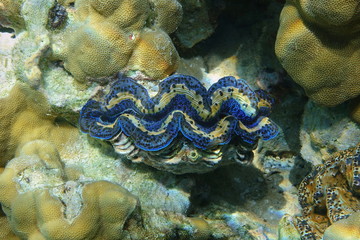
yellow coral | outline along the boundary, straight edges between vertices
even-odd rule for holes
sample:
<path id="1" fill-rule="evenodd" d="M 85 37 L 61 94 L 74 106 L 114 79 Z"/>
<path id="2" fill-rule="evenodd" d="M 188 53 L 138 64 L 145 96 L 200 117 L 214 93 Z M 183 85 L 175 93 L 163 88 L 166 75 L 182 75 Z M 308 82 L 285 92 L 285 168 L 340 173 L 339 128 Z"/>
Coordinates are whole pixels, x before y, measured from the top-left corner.
<path id="1" fill-rule="evenodd" d="M 335 106 L 347 100 L 354 98 L 360 94 L 360 83 L 359 85 L 360 73 L 359 63 L 360 55 L 360 0 L 349 1 L 341 0 L 324 1 L 296 0 L 287 0 L 280 17 L 280 26 L 277 37 L 276 44 L 276 53 L 280 61 L 292 78 L 304 88 L 308 96 L 316 102 L 328 106 Z"/>
<path id="2" fill-rule="evenodd" d="M 2 0 L 0 3 L 0 24 L 6 27 L 10 27 L 13 28 L 18 31 L 26 27 L 25 26 L 24 20 L 21 16 L 20 11 L 21 13 L 21 6 L 23 2 L 22 0 Z"/>
<path id="3" fill-rule="evenodd" d="M 0 166 L 4 166 L 7 161 L 14 157 L 15 154 L 19 147 L 30 141 L 37 139 L 45 139 L 54 143 L 60 148 L 62 144 L 70 140 L 77 134 L 78 130 L 67 123 L 63 121 L 59 121 L 55 116 L 51 115 L 50 107 L 47 102 L 44 96 L 40 93 L 23 84 L 19 83 L 13 87 L 8 97 L 0 99 Z"/>
<path id="4" fill-rule="evenodd" d="M 278 239 L 281 240 L 299 240 L 301 239 L 301 235 L 300 234 L 296 228 L 293 221 L 294 221 L 293 217 L 287 214 L 285 214 L 279 223 L 278 234 Z"/>
<path id="5" fill-rule="evenodd" d="M 193 238 L 191 239 L 201 240 L 205 240 L 210 238 L 211 234 L 211 230 L 209 225 L 204 219 L 197 217 L 192 217 L 188 218 L 191 224 L 194 226 L 195 230 L 192 236 Z"/>
<path id="6" fill-rule="evenodd" d="M 64 170 L 61 166 L 61 161 L 54 145 L 42 139 L 27 143 L 20 151 L 20 155 L 9 162 L 4 171 L 0 176 L 0 201 L 7 216 L 10 224 L 16 235 L 24 239 L 107 239 L 121 239 L 123 226 L 138 205 L 137 198 L 118 185 L 106 181 L 88 182 L 78 182 L 72 181 L 64 174 Z"/>
<path id="7" fill-rule="evenodd" d="M 160 79 L 165 77 L 174 72 L 178 66 L 179 56 L 171 40 L 166 34 L 175 30 L 181 20 L 181 5 L 175 0 L 170 1 L 164 8 L 164 1 L 156 1 L 155 7 L 151 8 L 149 1 L 139 0 L 111 0 L 97 1 L 79 0 L 74 3 L 76 11 L 71 19 L 75 19 L 65 34 L 64 42 L 66 46 L 64 52 L 58 54 L 60 58 L 64 60 L 64 65 L 67 70 L 71 72 L 77 81 L 81 82 L 85 82 L 88 77 L 93 78 L 109 76 L 119 71 L 132 70 L 140 70 L 153 79 Z"/>
<path id="8" fill-rule="evenodd" d="M 171 33 L 175 31 L 179 25 L 182 19 L 182 14 L 183 14 L 181 5 L 178 1 L 174 0 L 150 0 L 154 6 L 157 15 L 155 19 L 155 23 L 156 25 L 167 33 Z"/>
<path id="9" fill-rule="evenodd" d="M 133 70 L 140 70 L 156 79 L 160 79 L 164 76 L 170 75 L 178 66 L 179 54 L 174 50 L 169 36 L 162 31 L 154 30 L 143 30 L 140 36 L 139 44 L 137 45 L 129 62 Z"/>
<path id="10" fill-rule="evenodd" d="M 12 233 L 12 232 L 9 224 L 7 220 L 6 216 L 1 216 L 1 213 L 0 215 L 0 224 L 1 228 L 0 231 L 0 240 L 16 240 L 21 239 Z"/>
<path id="11" fill-rule="evenodd" d="M 325 240 L 336 240 L 340 239 L 345 240 L 359 240 L 360 238 L 360 212 L 355 212 L 357 213 L 354 213 L 346 219 L 341 220 L 331 225 L 325 232 L 323 238 Z"/>

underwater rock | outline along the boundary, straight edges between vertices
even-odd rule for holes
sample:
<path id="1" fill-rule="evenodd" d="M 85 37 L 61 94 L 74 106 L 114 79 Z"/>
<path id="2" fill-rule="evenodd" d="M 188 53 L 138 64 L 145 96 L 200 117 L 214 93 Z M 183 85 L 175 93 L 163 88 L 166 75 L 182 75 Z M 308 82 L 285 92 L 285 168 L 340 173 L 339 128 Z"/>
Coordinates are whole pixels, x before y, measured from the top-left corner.
<path id="1" fill-rule="evenodd" d="M 117 239 L 125 221 L 126 228 L 122 232 L 123 239 L 129 236 L 133 239 L 151 238 L 172 239 L 176 236 L 181 236 L 185 239 L 206 239 L 213 237 L 217 239 L 235 239 L 238 235 L 229 228 L 224 221 L 217 219 L 211 219 L 201 216 L 187 217 L 190 206 L 190 191 L 194 183 L 190 177 L 186 176 L 179 178 L 174 175 L 145 168 L 138 165 L 128 165 L 112 154 L 110 146 L 96 141 L 89 142 L 85 135 L 81 134 L 72 143 L 65 146 L 58 152 L 53 144 L 43 140 L 36 140 L 25 144 L 16 157 L 10 161 L 0 176 L 0 201 L 7 216 L 13 220 L 9 222 L 16 235 L 28 238 L 26 234 L 33 232 L 35 237 L 46 236 L 46 239 L 54 239 L 54 234 L 66 235 L 67 239 L 87 233 L 87 239 L 94 239 L 92 234 L 100 234 L 96 229 L 102 228 L 108 235 L 99 236 L 99 239 Z M 102 214 L 107 214 L 101 217 L 99 224 L 91 225 L 92 221 L 79 221 L 99 212 L 91 211 L 90 216 L 86 206 L 95 206 L 97 199 L 106 203 L 99 205 Z M 117 213 L 124 217 L 116 217 L 116 237 L 111 231 L 112 225 L 105 224 L 108 219 Z M 50 224 L 46 224 L 49 219 L 56 221 L 70 231 L 61 231 L 55 233 L 57 227 Z M 134 212 L 127 217 L 116 209 L 126 209 Z M 91 194 L 93 201 L 88 202 L 87 194 Z M 102 197 L 96 198 L 92 196 L 99 193 Z M 59 212 L 59 207 L 64 210 Z M 137 207 L 141 204 L 141 210 Z"/>
<path id="2" fill-rule="evenodd" d="M 228 151 L 235 152 L 226 147 L 231 141 L 239 148 L 238 155 L 246 161 L 246 157 L 255 147 L 259 139 L 270 140 L 278 134 L 278 128 L 268 117 L 273 101 L 269 95 L 259 90 L 253 91 L 244 80 L 227 77 L 221 79 L 207 90 L 198 80 L 190 76 L 182 75 L 174 75 L 163 80 L 159 86 L 159 92 L 151 99 L 146 89 L 131 78 L 120 77 L 111 87 L 109 92 L 98 101 L 94 100 L 89 100 L 82 109 L 80 115 L 80 127 L 82 131 L 96 138 L 107 140 L 112 142 L 117 152 L 128 155 L 131 160 L 138 161 L 143 158 L 144 162 L 156 167 L 161 164 L 153 164 L 148 160 L 149 156 L 159 156 L 160 160 L 163 164 L 162 169 L 167 169 L 166 164 L 171 165 L 168 170 L 178 173 L 195 172 L 202 171 L 196 168 L 191 172 L 191 168 L 198 164 L 205 165 L 204 172 L 207 165 L 213 166 L 223 159 L 231 159 L 231 155 L 220 156 Z M 197 150 L 203 156 L 198 156 L 195 151 L 191 151 L 189 167 L 180 166 L 178 170 L 174 169 L 175 164 L 186 161 L 179 151 L 185 146 Z M 203 159 L 207 164 L 202 164 Z M 163 157 L 166 161 L 161 161 Z"/>
<path id="3" fill-rule="evenodd" d="M 215 17 L 211 16 L 209 9 L 211 6 L 210 1 L 179 0 L 183 8 L 184 16 L 183 20 L 179 26 L 175 34 L 178 39 L 181 46 L 187 48 L 192 48 L 194 45 L 207 38 L 215 31 L 215 26 L 212 22 Z M 217 7 L 215 12 L 218 14 L 221 12 L 221 8 Z M 215 1 L 220 3 L 222 1 Z"/>
<path id="4" fill-rule="evenodd" d="M 348 108 L 347 104 L 343 104 L 337 107 L 331 109 L 319 106 L 310 100 L 305 106 L 302 123 L 300 130 L 300 139 L 301 145 L 300 153 L 303 158 L 314 165 L 321 164 L 323 159 L 330 157 L 333 153 L 353 147 L 360 141 L 360 127 L 349 118 L 344 110 Z"/>
<path id="5" fill-rule="evenodd" d="M 26 29 L 19 30 L 14 33 L 0 33 L 0 38 L 1 43 L 1 62 L 2 70 L 0 74 L 0 96 L 6 97 L 16 82 L 23 82 L 35 89 L 40 90 L 45 96 L 49 102 L 53 111 L 57 114 L 60 114 L 68 119 L 72 119 L 77 118 L 76 113 L 92 94 L 97 85 L 91 84 L 86 91 L 77 86 L 72 76 L 64 70 L 60 61 L 51 57 L 52 52 L 56 46 L 55 42 L 61 42 L 58 38 L 64 34 L 59 30 L 53 31 L 48 28 L 48 14 L 53 5 L 53 1 L 33 0 L 22 1 L 21 13 L 26 21 Z"/>
<path id="6" fill-rule="evenodd" d="M 331 225 L 336 224 L 328 233 L 328 237 L 333 234 L 336 228 L 341 228 L 342 224 L 337 222 L 351 216 L 355 213 L 360 211 L 360 201 L 359 197 L 360 189 L 360 143 L 357 147 L 338 152 L 330 158 L 326 160 L 324 164 L 318 165 L 313 170 L 301 183 L 299 189 L 299 201 L 302 208 L 302 216 L 291 217 L 286 215 L 283 221 L 281 227 L 291 226 L 295 227 L 300 235 L 305 239 L 321 239 L 326 229 Z M 285 234 L 292 234 L 293 231 L 286 230 L 281 232 L 284 234 L 282 239 L 287 239 L 291 236 Z M 351 222 L 355 228 L 360 229 L 360 221 Z M 290 221 L 289 225 L 283 222 Z"/>
<path id="7" fill-rule="evenodd" d="M 16 41 L 17 40 L 13 38 L 13 33 L 0 33 L 0 68 L 2 69 L 0 72 L 0 86 L 1 90 L 0 93 L 0 97 L 7 97 L 12 88 L 15 84 L 16 80 L 13 71 L 13 65 L 11 55 L 11 51 Z"/>
<path id="8" fill-rule="evenodd" d="M 282 65 L 293 79 L 305 89 L 307 95 L 317 103 L 327 106 L 336 106 L 350 99 L 354 99 L 357 101 L 353 107 L 355 110 L 360 108 L 360 104 L 359 99 L 355 99 L 360 93 L 359 81 L 360 75 L 360 69 L 358 65 L 360 57 L 360 40 L 359 35 L 360 18 L 359 1 L 334 0 L 330 2 L 321 0 L 317 1 L 306 0 L 302 1 L 296 0 L 287 0 L 280 16 L 280 25 L 276 42 L 276 53 Z M 354 113 L 354 117 L 359 116 Z"/>

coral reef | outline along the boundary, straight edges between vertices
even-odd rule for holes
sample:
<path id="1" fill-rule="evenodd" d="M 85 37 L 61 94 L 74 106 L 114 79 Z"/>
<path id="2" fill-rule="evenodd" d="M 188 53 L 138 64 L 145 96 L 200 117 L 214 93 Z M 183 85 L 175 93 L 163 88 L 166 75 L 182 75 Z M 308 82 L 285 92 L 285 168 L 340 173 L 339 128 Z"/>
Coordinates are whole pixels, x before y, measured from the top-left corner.
<path id="1" fill-rule="evenodd" d="M 66 174 L 56 149 L 54 145 L 44 140 L 35 140 L 24 145 L 17 157 L 9 162 L 0 177 L 0 188 L 1 194 L 0 201 L 4 211 L 7 215 L 13 231 L 23 239 L 123 239 L 123 226 L 138 205 L 137 198 L 120 186 L 106 181 L 89 182 L 71 178 Z"/>
<path id="2" fill-rule="evenodd" d="M 360 58 L 360 40 L 359 35 L 360 18 L 359 1 L 348 1 L 340 0 L 328 2 L 329 1 L 311 1 L 287 0 L 280 17 L 280 27 L 277 35 L 276 46 L 276 53 L 281 63 L 293 79 L 305 89 L 306 93 L 311 99 L 320 104 L 327 106 L 335 106 L 347 100 L 356 98 L 360 93 L 359 81 L 360 75 L 360 68 L 357 66 Z M 360 119 L 356 113 L 360 107 L 359 98 L 354 104 L 354 118 Z"/>
<path id="3" fill-rule="evenodd" d="M 300 143 L 301 147 L 300 152 L 302 157 L 307 161 L 313 165 L 321 164 L 323 159 L 327 159 L 335 152 L 344 150 L 356 146 L 356 144 L 360 142 L 360 129 L 358 125 L 350 119 L 348 115 L 344 110 L 349 108 L 346 103 L 331 109 L 320 106 L 309 100 L 305 106 L 303 116 L 303 120 L 301 124 L 300 135 Z"/>
<path id="4" fill-rule="evenodd" d="M 3 26 L 7 27 L 11 27 L 18 31 L 25 28 L 25 24 L 24 20 L 21 16 L 21 6 L 24 1 L 22 0 L 2 0 L 0 4 L 0 24 Z"/>
<path id="5" fill-rule="evenodd" d="M 131 169 L 124 162 L 109 155 L 109 146 L 100 144 L 101 148 L 95 147 L 87 141 L 85 135 L 79 135 L 76 141 L 68 145 L 58 152 L 54 145 L 44 140 L 37 140 L 27 143 L 18 152 L 18 156 L 10 161 L 0 176 L 0 190 L 1 194 L 0 201 L 14 233 L 24 239 L 75 239 L 82 237 L 86 234 L 86 239 L 117 239 L 116 236 L 126 239 L 130 236 L 134 239 L 173 239 L 180 236 L 180 239 L 208 239 L 212 237 L 219 239 L 223 238 L 236 239 L 237 233 L 231 230 L 224 221 L 205 218 L 201 216 L 187 217 L 186 213 L 189 209 L 189 187 L 193 186 L 193 181 L 187 177 L 177 178 L 173 175 L 162 172 L 154 172 L 136 167 Z M 82 221 L 90 216 L 86 206 L 95 206 L 99 203 L 97 212 L 92 210 L 90 215 L 99 213 L 106 214 L 109 218 L 100 217 L 98 224 L 92 225 L 93 219 Z M 141 202 L 141 210 L 137 206 L 127 219 L 125 224 L 126 228 L 121 232 L 125 216 L 120 210 L 125 209 L 134 203 L 138 206 Z M 8 234 L 9 228 L 2 228 L 0 234 Z M 63 227 L 69 231 L 58 231 L 56 226 Z M 111 235 L 116 227 L 118 236 Z M 100 198 L 92 197 L 97 194 L 101 194 Z M 132 194 L 126 191 L 122 187 L 130 190 Z M 91 195 L 91 202 L 87 201 Z M 26 235 L 35 233 L 31 236 Z"/>
<path id="6" fill-rule="evenodd" d="M 296 228 L 302 239 L 321 239 L 326 229 L 326 236 L 330 239 L 345 230 L 344 227 L 349 229 L 354 228 L 355 230 L 348 233 L 349 235 L 353 234 L 357 234 L 360 228 L 360 222 L 357 214 L 353 217 L 350 216 L 360 211 L 360 201 L 359 197 L 360 189 L 360 143 L 357 147 L 336 153 L 323 164 L 317 165 L 314 169 L 301 183 L 299 189 L 299 201 L 302 208 L 302 216 L 298 217 L 285 216 L 281 226 L 285 229 L 292 229 Z M 285 233 L 289 234 L 293 234 L 295 230 L 280 230 L 283 234 L 282 239 L 288 239 Z M 350 217 L 347 221 L 341 222 L 339 221 Z"/>
<path id="7" fill-rule="evenodd" d="M 253 91 L 244 80 L 227 77 L 221 79 L 207 90 L 198 79 L 185 75 L 174 75 L 163 80 L 159 86 L 159 91 L 152 99 L 148 94 L 147 90 L 131 78 L 120 77 L 111 87 L 110 91 L 99 101 L 90 99 L 80 112 L 80 126 L 82 131 L 96 138 L 108 140 L 113 142 L 118 152 L 128 154 L 137 160 L 139 149 L 148 152 L 155 152 L 151 155 L 168 155 L 167 159 L 175 157 L 181 159 L 177 154 L 184 144 L 200 149 L 210 155 L 219 151 L 219 147 L 234 142 L 243 142 L 243 149 L 253 150 L 259 139 L 269 140 L 278 135 L 278 127 L 268 117 L 273 101 L 264 91 Z M 191 164 L 195 164 L 197 156 L 195 155 Z M 209 163 L 215 164 L 218 160 L 212 159 Z M 226 149 L 220 148 L 220 155 Z M 182 135 L 185 140 L 181 140 Z M 171 161 L 172 165 L 176 161 Z"/>
<path id="8" fill-rule="evenodd" d="M 7 61 L 5 71 L 1 75 L 14 75 L 18 81 L 26 82 L 34 88 L 43 91 L 54 111 L 74 120 L 74 114 L 94 93 L 97 83 L 89 80 L 96 80 L 100 77 L 106 77 L 122 70 L 132 75 L 138 75 L 148 79 L 163 78 L 174 72 L 178 66 L 179 56 L 168 34 L 175 31 L 182 18 L 182 8 L 178 1 L 105 1 L 99 6 L 93 1 L 67 1 L 26 0 L 22 1 L 1 1 L 0 6 L 0 23 L 4 26 L 15 29 L 11 42 L 15 43 L 5 60 Z M 3 80 L 9 82 L 7 88 L 11 89 L 13 77 Z M 20 28 L 13 18 L 19 18 L 23 23 Z M 86 85 L 77 82 L 87 83 Z M 0 37 L 3 38 L 3 32 Z"/>
<path id="9" fill-rule="evenodd" d="M 64 61 L 64 66 L 79 82 L 83 82 L 90 78 L 106 77 L 122 70 L 139 70 L 152 79 L 162 78 L 174 72 L 178 66 L 179 56 L 168 35 L 176 29 L 182 18 L 182 7 L 176 0 L 168 1 L 121 1 L 111 0 L 100 2 L 79 0 L 75 2 L 74 11 L 69 10 L 69 18 L 74 20 L 65 27 L 64 48 L 53 54 Z"/>
<path id="10" fill-rule="evenodd" d="M 38 139 L 43 139 L 54 143 L 59 149 L 77 133 L 77 129 L 74 127 L 53 115 L 47 102 L 43 94 L 32 89 L 28 86 L 18 82 L 11 91 L 8 97 L 0 99 L 0 110 L 1 114 L 0 121 L 0 166 L 4 166 L 8 160 L 14 157 L 19 148 L 20 148 L 27 142 Z"/>
<path id="11" fill-rule="evenodd" d="M 353 105 L 353 117 L 358 116 L 360 111 L 356 108 L 359 98 L 355 93 L 350 102 L 331 109 L 324 108 L 308 100 L 300 87 L 294 84 L 282 69 L 273 52 L 278 23 L 278 16 L 285 1 L 250 1 L 148 0 L 144 1 L 116 0 L 97 1 L 93 0 L 1 0 L 0 5 L 0 107 L 2 114 L 0 120 L 0 201 L 4 212 L 0 211 L 0 239 L 52 239 L 54 235 L 69 239 L 116 239 L 112 232 L 116 227 L 119 238 L 136 240 L 151 239 L 229 239 L 300 239 L 301 235 L 295 225 L 301 210 L 296 187 L 309 172 L 311 167 L 336 151 L 352 147 L 360 141 L 359 127 L 346 116 L 345 110 Z M 256 140 L 257 144 L 247 143 L 232 135 L 231 144 L 218 145 L 209 149 L 195 147 L 200 135 L 192 142 L 180 133 L 166 148 L 156 151 L 145 151 L 135 145 L 133 140 L 122 132 L 111 143 L 92 138 L 65 122 L 64 118 L 77 125 L 80 110 L 90 98 L 104 104 L 104 96 L 112 90 L 113 73 L 117 72 L 116 65 L 141 86 L 138 90 L 145 89 L 151 100 L 159 91 L 159 80 L 176 69 L 177 62 L 182 62 L 184 68 L 176 73 L 195 76 L 207 90 L 222 77 L 227 75 L 250 80 L 246 83 L 253 89 L 261 88 L 271 92 L 277 103 L 271 110 L 271 119 L 278 124 L 279 135 L 271 141 Z M 352 65 L 351 47 L 356 48 L 358 11 L 345 27 L 336 27 L 326 22 L 329 16 L 345 17 L 354 9 L 350 2 L 320 1 L 303 1 L 293 9 L 299 10 L 299 26 L 303 23 L 320 42 L 317 51 L 307 45 L 296 45 L 306 52 L 321 53 L 323 46 L 333 51 L 334 37 L 343 45 L 335 47 L 341 61 L 335 63 L 342 71 L 343 82 L 335 75 L 333 88 L 340 88 L 342 83 L 349 83 L 347 64 Z M 325 202 L 325 208 L 316 207 L 315 213 L 328 220 L 322 229 L 324 240 L 358 236 L 358 211 L 331 224 L 327 210 L 334 206 Z M 351 199 L 348 184 L 339 169 L 334 171 L 345 184 L 335 187 L 345 200 Z M 293 64 L 300 67 L 309 64 L 303 72 L 311 72 L 311 66 L 319 67 L 310 57 Z M 336 9 L 337 13 L 326 16 L 315 12 L 327 8 L 327 13 L 336 2 L 345 7 Z M 91 205 L 95 208 L 94 215 L 100 214 L 98 224 L 93 224 L 94 218 L 79 223 L 91 215 L 86 207 Z M 278 222 L 286 213 L 290 214 L 281 221 L 282 227 L 277 235 Z M 289 36 L 293 33 L 290 28 L 283 35 Z M 172 42 L 179 48 L 180 60 Z M 188 172 L 207 173 L 174 175 Z M 109 113 L 103 106 L 100 113 Z M 344 210 L 351 205 L 345 201 Z M 124 54 L 120 61 L 117 54 Z M 291 16 L 281 21 L 292 20 Z M 147 164 L 132 164 L 139 161 Z M 194 108 L 198 112 L 205 109 Z M 112 120 L 102 117 L 102 121 Z"/>

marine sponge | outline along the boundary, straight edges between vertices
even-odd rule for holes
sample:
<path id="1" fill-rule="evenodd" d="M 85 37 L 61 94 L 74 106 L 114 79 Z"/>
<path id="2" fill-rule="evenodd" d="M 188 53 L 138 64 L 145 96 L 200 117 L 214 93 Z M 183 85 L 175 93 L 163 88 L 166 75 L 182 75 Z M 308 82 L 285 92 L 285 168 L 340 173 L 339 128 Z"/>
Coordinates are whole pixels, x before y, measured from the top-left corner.
<path id="1" fill-rule="evenodd" d="M 280 27 L 277 35 L 276 44 L 276 53 L 281 63 L 291 77 L 305 89 L 306 93 L 311 99 L 320 104 L 327 106 L 335 106 L 347 100 L 357 97 L 360 93 L 360 70 L 359 66 L 360 52 L 360 0 L 351 1 L 341 0 L 324 1 L 322 0 L 315 1 L 307 0 L 302 1 L 298 0 L 287 0 L 280 17 Z M 355 108 L 360 108 L 359 100 L 358 98 Z"/>
<path id="2" fill-rule="evenodd" d="M 41 93 L 34 90 L 27 86 L 26 84 L 18 83 L 12 89 L 8 97 L 0 99 L 0 166 L 4 166 L 7 161 L 14 157 L 15 153 L 21 146 L 30 141 L 37 139 L 44 139 L 53 142 L 57 147 L 61 148 L 61 145 L 70 140 L 78 133 L 77 129 L 64 121 L 59 121 L 59 119 L 52 115 L 50 108 L 45 98 Z"/>
<path id="3" fill-rule="evenodd" d="M 15 234 L 23 239 L 122 239 L 123 226 L 138 205 L 137 198 L 120 186 L 106 181 L 87 182 L 69 178 L 65 173 L 61 160 L 54 145 L 44 140 L 35 140 L 24 145 L 20 152 L 19 156 L 11 160 L 0 177 L 0 201 Z"/>
<path id="4" fill-rule="evenodd" d="M 75 20 L 67 29 L 66 37 L 64 38 L 65 46 L 65 51 L 59 53 L 58 57 L 64 60 L 64 67 L 71 72 L 77 81 L 81 82 L 85 82 L 88 77 L 93 78 L 110 76 L 119 71 L 132 70 L 140 70 L 152 79 L 158 79 L 167 76 L 175 71 L 178 65 L 179 56 L 171 40 L 167 34 L 172 32 L 176 29 L 182 18 L 182 11 L 181 6 L 176 0 L 168 1 L 155 1 L 152 3 L 148 1 L 138 0 L 117 0 L 95 1 L 79 0 L 75 2 L 75 9 L 74 16 L 70 18 Z"/>

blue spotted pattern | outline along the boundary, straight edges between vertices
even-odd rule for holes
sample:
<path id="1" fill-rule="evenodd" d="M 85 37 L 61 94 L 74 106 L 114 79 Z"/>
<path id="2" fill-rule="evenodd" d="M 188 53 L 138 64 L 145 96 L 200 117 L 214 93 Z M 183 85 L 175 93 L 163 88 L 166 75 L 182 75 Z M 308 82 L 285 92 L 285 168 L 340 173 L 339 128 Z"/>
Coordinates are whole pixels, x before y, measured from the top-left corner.
<path id="1" fill-rule="evenodd" d="M 111 140 L 115 138 L 122 132 L 132 139 L 133 143 L 139 148 L 146 151 L 157 151 L 165 148 L 180 134 L 192 142 L 194 146 L 203 149 L 210 149 L 219 145 L 228 144 L 233 138 L 239 138 L 243 141 L 252 144 L 256 143 L 261 138 L 268 141 L 278 135 L 278 126 L 268 118 L 274 100 L 266 92 L 259 90 L 253 91 L 244 80 L 231 77 L 224 77 L 214 84 L 207 90 L 196 78 L 184 75 L 173 75 L 163 80 L 159 85 L 159 91 L 154 97 L 150 97 L 148 91 L 133 79 L 126 77 L 121 77 L 111 85 L 111 90 L 99 101 L 91 99 L 85 104 L 80 113 L 80 127 L 82 131 L 93 137 L 106 140 Z"/>

